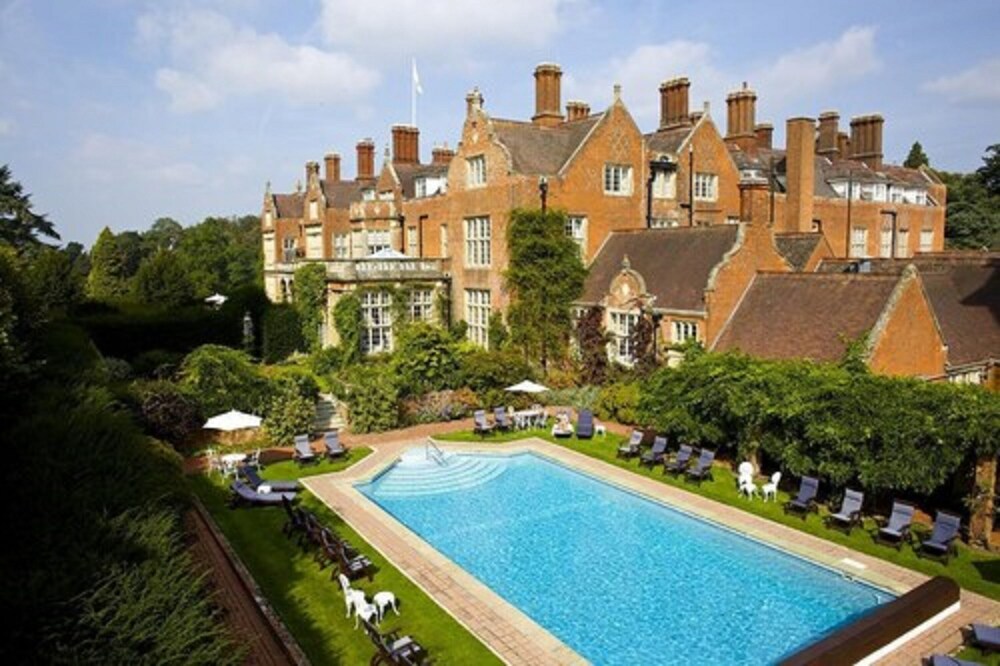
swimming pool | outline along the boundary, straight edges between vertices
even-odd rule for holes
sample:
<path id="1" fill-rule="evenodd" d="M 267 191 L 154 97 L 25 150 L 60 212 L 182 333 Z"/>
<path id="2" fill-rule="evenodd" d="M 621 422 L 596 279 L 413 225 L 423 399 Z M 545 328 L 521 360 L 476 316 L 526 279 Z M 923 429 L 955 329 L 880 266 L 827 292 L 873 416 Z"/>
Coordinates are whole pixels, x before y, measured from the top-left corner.
<path id="1" fill-rule="evenodd" d="M 890 594 L 656 502 L 641 497 L 531 453 L 508 456 L 450 454 L 446 466 L 425 459 L 422 452 L 412 452 L 359 490 L 447 557 L 451 559 L 594 664 L 674 663 L 745 664 L 772 663 L 893 598 Z"/>

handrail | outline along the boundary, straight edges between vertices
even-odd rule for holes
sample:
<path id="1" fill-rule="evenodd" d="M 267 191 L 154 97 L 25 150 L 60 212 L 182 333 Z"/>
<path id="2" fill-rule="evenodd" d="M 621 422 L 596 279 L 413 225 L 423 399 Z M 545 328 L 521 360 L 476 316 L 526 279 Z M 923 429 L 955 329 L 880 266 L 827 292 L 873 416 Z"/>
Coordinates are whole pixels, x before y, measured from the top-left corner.
<path id="1" fill-rule="evenodd" d="M 447 464 L 445 454 L 437 445 L 431 437 L 427 437 L 425 444 L 425 455 L 427 459 L 434 459 L 438 464 L 443 466 Z"/>

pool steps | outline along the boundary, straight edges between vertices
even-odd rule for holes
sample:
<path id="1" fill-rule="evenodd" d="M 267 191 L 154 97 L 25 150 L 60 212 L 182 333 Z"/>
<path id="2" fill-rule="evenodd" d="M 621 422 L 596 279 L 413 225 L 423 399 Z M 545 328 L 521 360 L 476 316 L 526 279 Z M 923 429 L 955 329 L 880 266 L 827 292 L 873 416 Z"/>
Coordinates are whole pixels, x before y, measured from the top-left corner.
<path id="1" fill-rule="evenodd" d="M 444 455 L 444 465 L 433 459 L 424 458 L 422 454 L 405 456 L 398 462 L 391 477 L 384 478 L 375 495 L 379 497 L 396 497 L 445 493 L 472 488 L 492 480 L 504 473 L 505 465 L 503 461 L 484 457 L 456 456 Z"/>

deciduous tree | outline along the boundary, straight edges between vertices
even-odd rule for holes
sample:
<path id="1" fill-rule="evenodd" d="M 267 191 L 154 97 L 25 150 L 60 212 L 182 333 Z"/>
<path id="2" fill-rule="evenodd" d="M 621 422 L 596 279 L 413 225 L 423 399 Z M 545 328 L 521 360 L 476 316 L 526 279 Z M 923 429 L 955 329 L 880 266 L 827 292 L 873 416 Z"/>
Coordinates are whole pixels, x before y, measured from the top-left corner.
<path id="1" fill-rule="evenodd" d="M 29 194 L 24 192 L 21 184 L 13 179 L 9 165 L 1 165 L 0 170 L 0 241 L 14 247 L 19 251 L 41 244 L 39 236 L 58 240 L 60 236 L 55 230 L 54 225 L 43 215 L 33 212 Z"/>

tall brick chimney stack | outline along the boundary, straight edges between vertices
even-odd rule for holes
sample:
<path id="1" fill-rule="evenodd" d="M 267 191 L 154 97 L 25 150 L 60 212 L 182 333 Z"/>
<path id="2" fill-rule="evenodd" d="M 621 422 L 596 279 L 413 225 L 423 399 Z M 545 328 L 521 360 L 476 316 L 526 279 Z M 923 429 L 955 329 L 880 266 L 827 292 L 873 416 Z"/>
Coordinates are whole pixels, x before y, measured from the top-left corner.
<path id="1" fill-rule="evenodd" d="M 660 96 L 660 124 L 659 129 L 670 129 L 687 125 L 691 122 L 689 110 L 689 94 L 690 82 L 687 77 L 679 77 L 662 82 L 659 88 Z"/>
<path id="2" fill-rule="evenodd" d="M 455 156 L 455 151 L 451 149 L 446 144 L 442 146 L 434 146 L 432 153 L 432 164 L 442 166 L 448 165 Z"/>
<path id="3" fill-rule="evenodd" d="M 819 124 L 816 151 L 817 155 L 824 156 L 832 160 L 840 156 L 839 147 L 839 113 L 836 111 L 824 111 L 819 116 Z"/>
<path id="4" fill-rule="evenodd" d="M 877 170 L 881 168 L 883 156 L 882 147 L 882 135 L 884 120 L 878 113 L 851 118 L 851 136 L 852 158 L 862 161 L 872 169 Z"/>
<path id="5" fill-rule="evenodd" d="M 759 123 L 754 128 L 755 139 L 757 148 L 772 149 L 773 143 L 773 125 L 770 123 Z"/>
<path id="6" fill-rule="evenodd" d="M 743 151 L 752 151 L 756 144 L 754 131 L 755 125 L 755 115 L 756 93 L 748 87 L 747 83 L 743 82 L 742 88 L 729 94 L 727 98 L 727 130 L 726 141 L 738 145 Z"/>
<path id="7" fill-rule="evenodd" d="M 392 158 L 393 164 L 419 164 L 419 128 L 409 125 L 396 124 L 392 126 Z"/>
<path id="8" fill-rule="evenodd" d="M 328 182 L 338 182 L 341 178 L 341 173 L 340 168 L 341 158 L 338 153 L 331 152 L 324 155 L 325 169 L 325 180 Z"/>
<path id="9" fill-rule="evenodd" d="M 590 114 L 590 106 L 584 102 L 576 100 L 569 100 L 566 105 L 566 117 L 567 121 L 572 121 L 588 117 Z"/>
<path id="10" fill-rule="evenodd" d="M 816 138 L 815 119 L 800 117 L 788 119 L 786 127 L 786 172 L 787 184 L 785 224 L 784 231 L 797 232 L 808 232 L 812 230 L 814 193 L 815 147 Z"/>
<path id="11" fill-rule="evenodd" d="M 357 180 L 374 180 L 374 155 L 375 147 L 374 142 L 370 137 L 358 142 L 356 146 L 357 156 Z"/>
<path id="12" fill-rule="evenodd" d="M 840 131 L 837 136 L 838 156 L 843 159 L 848 159 L 851 155 L 851 141 L 849 136 L 846 132 Z"/>
<path id="13" fill-rule="evenodd" d="M 532 119 L 535 124 L 543 126 L 556 126 L 564 120 L 561 110 L 561 79 L 562 73 L 559 65 L 552 63 L 540 63 L 534 71 L 536 104 L 536 112 Z"/>

